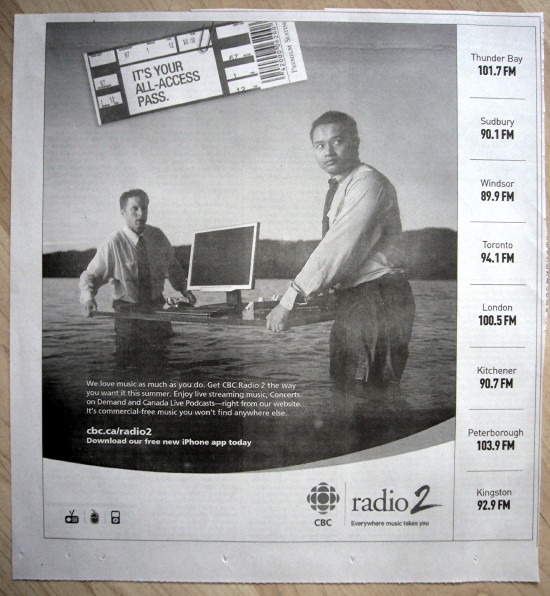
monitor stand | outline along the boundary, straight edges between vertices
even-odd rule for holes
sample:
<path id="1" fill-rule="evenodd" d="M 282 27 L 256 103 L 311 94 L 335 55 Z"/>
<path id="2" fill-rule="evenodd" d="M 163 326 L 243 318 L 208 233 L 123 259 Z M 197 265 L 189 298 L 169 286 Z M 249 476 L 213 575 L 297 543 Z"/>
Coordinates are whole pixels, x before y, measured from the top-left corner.
<path id="1" fill-rule="evenodd" d="M 226 302 L 229 307 L 237 309 L 241 309 L 242 305 L 241 290 L 235 290 L 226 292 Z"/>

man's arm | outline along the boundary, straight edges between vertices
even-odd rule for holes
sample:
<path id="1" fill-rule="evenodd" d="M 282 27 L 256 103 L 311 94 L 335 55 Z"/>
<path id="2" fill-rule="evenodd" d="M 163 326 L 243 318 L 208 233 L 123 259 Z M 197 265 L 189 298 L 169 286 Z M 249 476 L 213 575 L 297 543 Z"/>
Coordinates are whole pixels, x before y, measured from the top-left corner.
<path id="1" fill-rule="evenodd" d="M 280 302 L 266 317 L 266 325 L 269 330 L 274 332 L 279 333 L 288 329 L 290 325 L 290 316 L 292 311 L 283 306 Z"/>
<path id="2" fill-rule="evenodd" d="M 190 304 L 196 304 L 196 298 L 192 292 L 187 290 L 187 280 L 176 258 L 174 249 L 166 238 L 168 257 L 168 278 L 174 289 L 180 292 L 188 300 Z"/>
<path id="3" fill-rule="evenodd" d="M 86 317 L 91 317 L 93 313 L 97 310 L 97 305 L 95 299 L 98 289 L 108 281 L 110 276 L 110 257 L 109 244 L 106 243 L 99 247 L 94 257 L 85 271 L 81 274 L 79 283 L 80 293 L 80 302 L 83 306 Z"/>
<path id="4" fill-rule="evenodd" d="M 298 293 L 306 297 L 333 286 L 341 281 L 367 259 L 371 250 L 379 239 L 377 225 L 381 211 L 384 207 L 384 186 L 375 176 L 370 174 L 357 180 L 348 188 L 343 207 L 325 236 L 312 254 L 283 297 L 280 303 L 267 317 L 267 328 L 277 333 L 288 328 L 292 306 Z"/>
<path id="5" fill-rule="evenodd" d="M 357 179 L 348 190 L 342 210 L 338 215 L 325 236 L 310 257 L 294 281 L 293 286 L 306 297 L 333 286 L 344 280 L 369 258 L 371 250 L 380 238 L 380 230 L 377 225 L 380 221 L 381 211 L 384 207 L 383 200 L 384 188 L 375 176 Z"/>

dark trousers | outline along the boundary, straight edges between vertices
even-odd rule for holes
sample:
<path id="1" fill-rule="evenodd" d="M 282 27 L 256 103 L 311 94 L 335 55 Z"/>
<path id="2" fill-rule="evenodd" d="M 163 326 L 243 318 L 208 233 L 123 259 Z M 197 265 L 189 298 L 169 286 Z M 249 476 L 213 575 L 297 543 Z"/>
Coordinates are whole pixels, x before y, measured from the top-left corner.
<path id="1" fill-rule="evenodd" d="M 414 300 L 409 282 L 400 274 L 388 274 L 382 277 L 352 288 L 337 291 L 337 311 L 330 339 L 330 373 L 336 379 L 344 381 L 360 381 L 380 385 L 400 382 L 408 357 L 408 345 L 410 340 L 415 310 Z"/>
<path id="2" fill-rule="evenodd" d="M 115 330 L 118 344 L 129 349 L 135 346 L 140 349 L 142 349 L 143 344 L 156 344 L 161 343 L 169 337 L 173 335 L 172 327 L 170 321 L 154 321 L 134 319 L 115 318 Z M 120 312 L 150 312 L 164 304 L 163 298 L 146 305 L 142 305 L 131 303 L 121 300 L 113 300 L 113 310 Z"/>

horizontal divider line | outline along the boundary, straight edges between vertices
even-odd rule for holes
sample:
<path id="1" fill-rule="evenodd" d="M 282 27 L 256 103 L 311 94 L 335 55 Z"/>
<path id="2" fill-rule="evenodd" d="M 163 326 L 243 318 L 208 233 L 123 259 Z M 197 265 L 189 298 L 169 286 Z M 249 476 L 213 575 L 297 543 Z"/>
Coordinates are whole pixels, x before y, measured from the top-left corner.
<path id="1" fill-rule="evenodd" d="M 505 97 L 494 97 L 474 96 L 470 96 L 471 99 L 479 99 L 500 100 L 514 100 L 523 101 L 526 99 L 525 98 Z"/>
<path id="2" fill-rule="evenodd" d="M 513 469 L 509 470 L 467 470 L 468 473 L 475 473 L 479 472 L 483 473 L 494 472 L 523 472 L 523 470 L 521 469 Z"/>

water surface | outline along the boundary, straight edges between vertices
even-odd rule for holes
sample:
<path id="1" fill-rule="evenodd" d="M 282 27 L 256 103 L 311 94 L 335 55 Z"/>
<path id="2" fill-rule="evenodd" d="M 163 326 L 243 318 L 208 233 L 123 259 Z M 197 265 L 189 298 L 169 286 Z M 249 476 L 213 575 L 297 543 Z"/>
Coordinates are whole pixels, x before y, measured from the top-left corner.
<path id="1" fill-rule="evenodd" d="M 132 356 L 116 354 L 113 319 L 101 318 L 86 319 L 82 316 L 76 279 L 45 279 L 43 297 L 43 385 L 44 455 L 53 459 L 132 469 L 195 472 L 230 472 L 273 468 L 313 462 L 384 444 L 421 431 L 455 415 L 456 283 L 447 281 L 411 281 L 416 302 L 416 315 L 410 347 L 409 360 L 400 385 L 390 390 L 375 390 L 358 384 L 345 388 L 335 386 L 328 375 L 330 322 L 294 328 L 277 336 L 262 328 L 189 325 L 174 325 L 175 335 L 156 351 L 146 346 L 143 352 Z M 99 415 L 86 404 L 86 382 L 90 381 L 203 384 L 207 395 L 199 399 L 210 400 L 207 383 L 245 383 L 251 387 L 232 390 L 239 395 L 227 398 L 259 404 L 240 409 L 263 411 L 269 415 L 244 417 L 227 414 L 237 408 L 191 406 L 153 407 L 155 414 Z M 91 428 L 151 429 L 150 439 L 209 441 L 210 446 L 89 444 Z M 286 280 L 258 280 L 256 290 L 242 293 L 245 300 L 282 294 L 288 285 Z M 98 300 L 99 310 L 110 310 L 109 288 L 102 288 Z M 276 408 L 273 404 L 286 398 L 270 397 L 269 392 L 288 393 L 286 401 L 297 405 Z M 200 303 L 220 302 L 220 294 L 197 293 Z M 237 444 L 213 448 L 212 441 L 250 441 L 250 447 Z M 159 411 L 185 410 L 185 416 L 164 414 Z M 282 389 L 281 384 L 296 384 L 295 389 Z M 274 410 L 285 411 L 285 416 L 273 415 Z M 212 399 L 219 403 L 225 400 L 219 396 Z"/>

